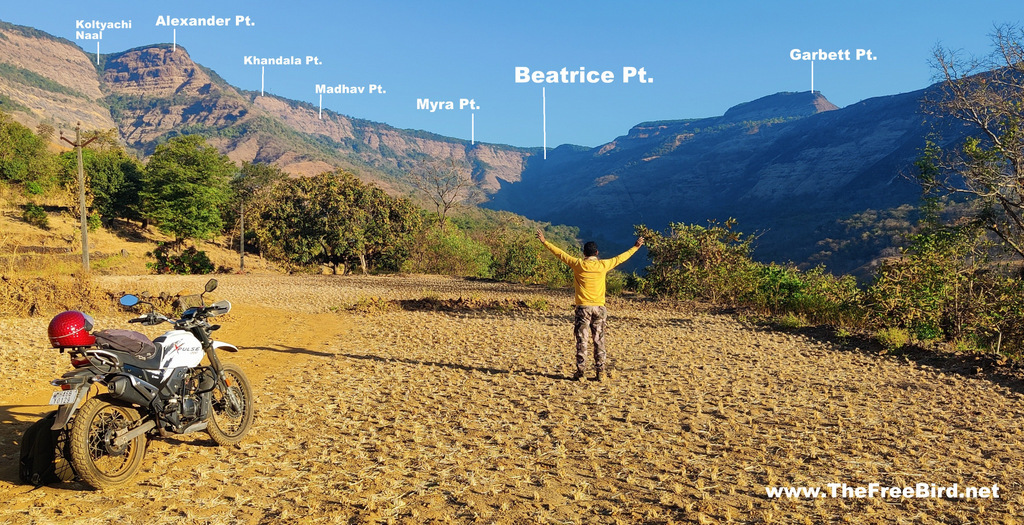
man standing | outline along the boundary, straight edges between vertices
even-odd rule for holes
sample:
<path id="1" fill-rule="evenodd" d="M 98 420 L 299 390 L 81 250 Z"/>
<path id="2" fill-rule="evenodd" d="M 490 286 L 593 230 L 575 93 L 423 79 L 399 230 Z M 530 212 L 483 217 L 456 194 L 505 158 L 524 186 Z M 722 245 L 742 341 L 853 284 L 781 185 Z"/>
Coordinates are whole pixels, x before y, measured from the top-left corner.
<path id="1" fill-rule="evenodd" d="M 604 341 L 604 329 L 607 317 L 607 312 L 605 307 L 606 273 L 631 257 L 644 243 L 643 237 L 639 237 L 633 247 L 612 259 L 598 259 L 598 250 L 595 242 L 587 242 L 584 246 L 582 259 L 573 257 L 546 240 L 542 231 L 537 229 L 537 238 L 560 260 L 572 268 L 574 275 L 575 301 L 575 316 L 574 327 L 576 342 L 576 371 L 573 380 L 583 379 L 587 349 L 592 336 L 594 347 L 594 356 L 597 380 L 601 381 L 604 375 L 607 356 Z"/>

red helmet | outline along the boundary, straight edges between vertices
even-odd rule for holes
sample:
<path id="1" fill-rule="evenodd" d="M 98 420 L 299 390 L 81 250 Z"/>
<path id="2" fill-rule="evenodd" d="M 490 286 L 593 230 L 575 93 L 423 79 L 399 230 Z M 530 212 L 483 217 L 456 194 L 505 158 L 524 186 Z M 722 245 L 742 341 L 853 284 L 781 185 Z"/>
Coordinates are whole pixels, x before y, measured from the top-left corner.
<path id="1" fill-rule="evenodd" d="M 93 319 L 89 315 L 79 311 L 66 311 L 59 314 L 52 319 L 48 327 L 48 336 L 53 347 L 76 347 L 89 346 L 95 344 L 95 337 L 89 333 L 93 327 Z"/>

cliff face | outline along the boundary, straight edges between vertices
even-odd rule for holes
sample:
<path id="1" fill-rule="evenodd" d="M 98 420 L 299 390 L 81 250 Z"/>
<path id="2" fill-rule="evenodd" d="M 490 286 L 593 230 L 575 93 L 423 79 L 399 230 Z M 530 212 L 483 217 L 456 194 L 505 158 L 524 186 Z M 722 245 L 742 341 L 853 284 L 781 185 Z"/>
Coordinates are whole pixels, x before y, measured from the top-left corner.
<path id="1" fill-rule="evenodd" d="M 341 166 L 356 170 L 366 177 L 398 187 L 406 173 L 425 158 L 464 160 L 475 167 L 474 177 L 485 190 L 497 191 L 500 181 L 517 181 L 529 152 L 513 148 L 484 145 L 472 146 L 464 141 L 398 129 L 382 124 L 353 119 L 328 111 L 321 112 L 311 105 L 237 90 L 192 61 L 183 48 L 153 47 L 133 50 L 108 57 L 102 75 L 102 85 L 109 96 L 122 136 L 131 147 L 148 153 L 161 137 L 180 132 L 199 132 L 207 135 L 209 140 L 237 162 L 250 161 L 271 162 L 296 175 L 310 175 Z"/>
<path id="2" fill-rule="evenodd" d="M 397 194 L 410 192 L 406 175 L 424 161 L 454 159 L 470 163 L 476 183 L 491 199 L 487 206 L 511 211 L 536 219 L 578 226 L 585 237 L 629 245 L 634 223 L 663 229 L 671 222 L 704 224 L 708 219 L 739 218 L 741 231 L 760 233 L 756 254 L 766 259 L 802 261 L 815 251 L 816 236 L 842 218 L 869 209 L 882 209 L 918 201 L 919 188 L 900 174 L 909 174 L 930 127 L 917 110 L 924 91 L 872 99 L 839 110 L 819 93 L 780 93 L 737 105 L 720 117 L 640 123 L 618 139 L 596 148 L 559 146 L 542 159 L 541 150 L 481 144 L 346 117 L 305 103 L 238 90 L 192 60 L 185 49 L 157 45 L 99 57 L 99 62 L 73 44 L 30 29 L 0 23 L 0 108 L 31 126 L 43 122 L 67 129 L 79 120 L 87 130 L 117 127 L 126 145 L 147 156 L 159 141 L 178 134 L 200 134 L 235 161 L 273 162 L 294 175 L 310 175 L 343 166 Z M 832 267 L 842 270 L 854 268 L 862 261 L 849 261 Z"/>
<path id="3" fill-rule="evenodd" d="M 151 153 L 154 143 L 163 136 L 183 129 L 222 129 L 238 122 L 250 112 L 245 100 L 234 88 L 217 81 L 192 61 L 185 49 L 180 47 L 174 50 L 169 46 L 138 49 L 107 56 L 101 76 L 101 82 L 113 110 L 122 137 L 131 147 Z"/>
<path id="4" fill-rule="evenodd" d="M 501 182 L 509 183 L 518 181 L 528 158 L 537 153 L 532 150 L 478 143 L 474 145 L 464 141 L 421 132 L 412 132 L 373 122 L 350 118 L 325 110 L 321 119 L 318 108 L 270 96 L 251 96 L 252 104 L 267 115 L 286 125 L 291 129 L 313 137 L 325 137 L 337 153 L 348 159 L 400 178 L 424 159 L 454 159 L 465 162 L 474 167 L 473 176 L 478 185 L 487 192 L 498 191 Z"/>
<path id="5" fill-rule="evenodd" d="M 42 122 L 57 128 L 71 129 L 80 121 L 84 129 L 110 129 L 116 127 L 104 102 L 95 64 L 95 54 L 91 58 L 69 41 L 61 40 L 31 29 L 0 22 L 0 95 L 7 98 L 7 102 L 0 105 L 0 109 L 13 114 L 17 120 L 33 129 Z"/>
<path id="6" fill-rule="evenodd" d="M 588 150 L 561 148 L 549 153 L 546 163 L 530 163 L 518 184 L 503 187 L 486 206 L 518 212 L 535 219 L 578 225 L 583 236 L 628 246 L 635 223 L 662 229 L 672 222 L 703 224 L 710 219 L 738 218 L 741 231 L 759 234 L 755 256 L 778 261 L 803 261 L 814 253 L 817 232 L 852 214 L 869 209 L 882 209 L 919 201 L 920 188 L 902 173 L 910 175 L 929 128 L 918 111 L 922 92 L 872 99 L 838 110 L 818 93 L 780 93 L 732 108 L 719 118 L 642 123 L 609 144 Z M 850 271 L 867 261 L 827 261 L 835 270 Z"/>
<path id="7" fill-rule="evenodd" d="M 527 159 L 536 152 L 511 147 L 477 144 L 421 132 L 414 132 L 324 111 L 305 103 L 240 91 L 192 60 L 185 48 L 166 45 L 145 47 L 102 56 L 99 61 L 71 43 L 31 29 L 0 23 L 0 109 L 13 114 L 17 120 L 34 127 L 42 121 L 67 130 L 80 120 L 85 130 L 117 128 L 126 145 L 144 156 L 150 154 L 157 143 L 176 134 L 198 133 L 237 163 L 254 161 L 274 163 L 293 175 L 311 175 L 342 166 L 397 192 L 407 191 L 402 180 L 417 164 L 434 159 L 455 158 L 474 166 L 473 177 L 485 191 L 496 191 L 502 182 L 517 182 Z"/>
<path id="8" fill-rule="evenodd" d="M 728 122 L 742 122 L 746 121 L 755 122 L 777 119 L 787 119 L 808 117 L 816 114 L 839 109 L 818 92 L 798 92 L 796 93 L 779 93 L 737 105 L 726 111 L 721 120 Z"/>

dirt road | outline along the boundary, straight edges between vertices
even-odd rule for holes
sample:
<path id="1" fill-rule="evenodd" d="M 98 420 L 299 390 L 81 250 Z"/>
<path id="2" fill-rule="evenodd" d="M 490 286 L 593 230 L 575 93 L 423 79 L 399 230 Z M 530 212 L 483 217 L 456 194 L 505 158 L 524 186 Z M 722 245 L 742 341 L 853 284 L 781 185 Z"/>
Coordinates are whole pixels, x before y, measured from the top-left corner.
<path id="1" fill-rule="evenodd" d="M 78 482 L 35 489 L 18 484 L 16 464 L 21 431 L 46 411 L 51 379 L 67 369 L 66 357 L 49 348 L 44 334 L 48 318 L 0 319 L 0 356 L 5 387 L 0 393 L 0 523 L 463 523 L 1018 523 L 1024 512 L 1024 399 L 1020 385 L 936 370 L 902 358 L 875 355 L 855 346 L 749 326 L 731 317 L 691 312 L 643 300 L 610 301 L 609 349 L 614 375 L 607 382 L 572 382 L 571 297 L 566 291 L 436 277 L 222 276 L 215 296 L 235 305 L 217 336 L 243 349 L 222 358 L 240 364 L 255 384 L 257 413 L 252 435 L 238 447 L 219 448 L 204 434 L 151 441 L 141 474 L 120 491 L 97 492 Z M 137 278 L 102 278 L 101 285 L 114 291 L 201 289 L 204 278 L 142 276 Z M 999 498 L 879 497 L 877 487 L 917 488 L 996 486 Z M 780 486 L 821 488 L 818 498 L 769 498 L 765 489 Z M 127 328 L 124 315 L 98 317 L 97 328 Z M 876 490 L 871 497 L 858 497 L 857 488 Z"/>

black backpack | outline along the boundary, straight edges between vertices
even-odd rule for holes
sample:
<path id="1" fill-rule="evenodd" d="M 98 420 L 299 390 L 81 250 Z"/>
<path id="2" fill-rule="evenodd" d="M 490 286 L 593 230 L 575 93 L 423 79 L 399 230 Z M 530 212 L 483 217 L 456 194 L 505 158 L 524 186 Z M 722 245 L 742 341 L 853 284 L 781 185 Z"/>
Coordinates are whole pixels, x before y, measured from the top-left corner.
<path id="1" fill-rule="evenodd" d="M 101 347 L 117 350 L 129 353 L 141 360 L 146 360 L 154 356 L 156 352 L 156 346 L 148 337 L 141 333 L 129 330 L 113 329 L 107 329 L 91 333 L 96 338 L 96 344 Z"/>
<path id="2" fill-rule="evenodd" d="M 21 440 L 19 476 L 22 482 L 38 486 L 74 480 L 75 472 L 70 462 L 70 442 L 68 429 L 50 430 L 56 419 L 57 412 L 53 411 L 26 429 Z"/>

